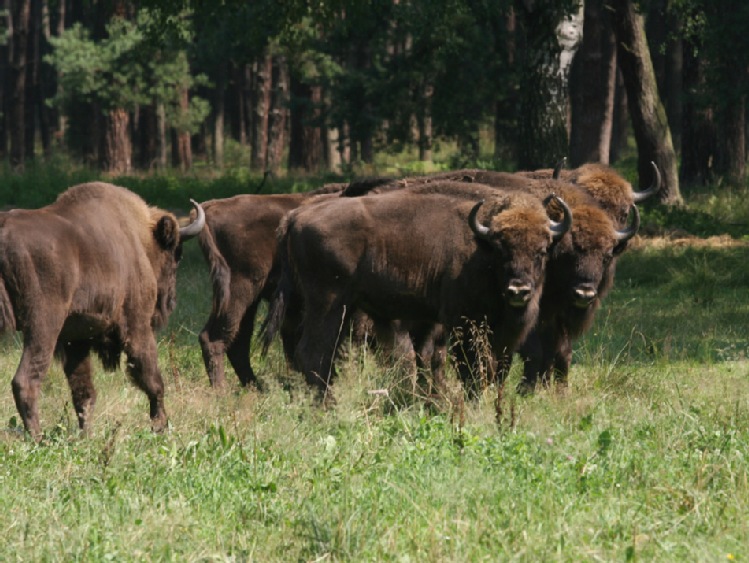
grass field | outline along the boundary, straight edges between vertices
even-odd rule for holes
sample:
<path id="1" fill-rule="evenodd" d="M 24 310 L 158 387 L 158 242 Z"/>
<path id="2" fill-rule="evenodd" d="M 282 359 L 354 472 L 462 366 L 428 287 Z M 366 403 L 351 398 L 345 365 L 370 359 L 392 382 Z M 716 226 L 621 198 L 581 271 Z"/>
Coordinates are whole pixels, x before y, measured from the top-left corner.
<path id="1" fill-rule="evenodd" d="M 749 244 L 736 239 L 692 240 L 682 244 L 657 238 L 628 251 L 619 263 L 616 286 L 600 311 L 593 329 L 577 344 L 568 391 L 541 390 L 532 397 L 504 396 L 501 425 L 496 422 L 492 388 L 477 401 L 433 411 L 411 395 L 404 373 L 362 350 L 352 350 L 340 364 L 336 406 L 323 410 L 313 402 L 300 375 L 288 370 L 278 346 L 265 359 L 252 352 L 264 391 L 240 389 L 231 371 L 227 391 L 210 390 L 196 339 L 209 311 L 210 286 L 198 247 L 191 244 L 180 267 L 178 305 L 169 325 L 160 335 L 160 361 L 167 388 L 166 404 L 172 428 L 162 436 L 149 432 L 147 400 L 119 373 L 96 372 L 99 399 L 91 438 L 79 438 L 64 376 L 56 364 L 45 381 L 41 406 L 45 439 L 39 445 L 22 436 L 9 383 L 20 356 L 20 339 L 10 334 L 1 342 L 0 366 L 7 385 L 0 395 L 0 561 L 101 561 L 106 560 L 253 561 L 397 560 L 401 561 L 544 560 L 580 561 L 613 560 L 698 561 L 749 560 L 749 297 Z M 519 379 L 516 365 L 510 383 Z"/>

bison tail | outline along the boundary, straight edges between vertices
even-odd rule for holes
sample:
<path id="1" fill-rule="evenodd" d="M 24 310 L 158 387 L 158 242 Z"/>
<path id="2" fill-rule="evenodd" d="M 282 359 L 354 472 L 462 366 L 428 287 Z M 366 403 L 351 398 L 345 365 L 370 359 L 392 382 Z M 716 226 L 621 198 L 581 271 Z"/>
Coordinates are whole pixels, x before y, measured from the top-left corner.
<path id="1" fill-rule="evenodd" d="M 220 314 L 225 313 L 229 307 L 230 291 L 231 271 L 225 259 L 221 253 L 215 241 L 210 224 L 206 223 L 198 237 L 198 241 L 204 256 L 210 267 L 210 275 L 213 287 L 213 308 L 215 313 Z"/>
<path id="2" fill-rule="evenodd" d="M 281 238 L 278 258 L 281 269 L 280 278 L 273 296 L 269 305 L 267 316 L 261 327 L 262 349 L 262 354 L 266 355 L 271 343 L 275 337 L 281 330 L 286 317 L 288 306 L 293 297 L 295 287 L 292 273 L 285 249 L 285 241 Z"/>
<path id="3" fill-rule="evenodd" d="M 8 292 L 7 291 L 4 280 L 0 276 L 0 334 L 1 334 L 7 331 L 15 331 L 16 327 L 16 320 L 15 316 Z"/>

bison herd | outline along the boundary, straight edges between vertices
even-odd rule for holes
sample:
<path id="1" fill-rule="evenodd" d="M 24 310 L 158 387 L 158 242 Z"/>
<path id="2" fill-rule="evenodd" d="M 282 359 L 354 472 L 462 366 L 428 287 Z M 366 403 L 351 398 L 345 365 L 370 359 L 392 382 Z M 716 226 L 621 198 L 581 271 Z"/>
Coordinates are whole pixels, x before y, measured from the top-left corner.
<path id="1" fill-rule="evenodd" d="M 105 368 L 116 368 L 124 351 L 128 375 L 149 398 L 152 428 L 165 429 L 164 386 L 157 363 L 155 330 L 164 324 L 175 306 L 177 268 L 185 241 L 196 236 L 210 270 L 213 292 L 212 309 L 198 339 L 211 386 L 225 385 L 224 357 L 228 358 L 242 385 L 257 384 L 249 356 L 260 300 L 270 301 L 262 335 L 264 348 L 279 334 L 288 361 L 322 397 L 328 397 L 339 349 L 349 333 L 371 332 L 378 345 L 408 359 L 438 387 L 444 384 L 444 367 L 448 350 L 454 351 L 454 366 L 467 393 L 477 392 L 479 363 L 490 381 L 503 382 L 516 351 L 524 364 L 520 391 L 529 392 L 540 382 L 566 381 L 574 341 L 590 326 L 599 303 L 612 286 L 616 260 L 640 226 L 636 204 L 659 190 L 660 176 L 655 164 L 653 186 L 639 192 L 609 167 L 591 164 L 572 170 L 541 170 L 514 174 L 472 169 L 408 178 L 380 178 L 326 186 L 307 194 L 243 195 L 195 204 L 191 223 L 181 228 L 171 213 L 152 207 L 124 188 L 97 182 L 71 187 L 46 208 L 0 212 L 0 331 L 17 330 L 23 334 L 23 353 L 11 385 L 16 405 L 26 430 L 37 439 L 41 436 L 38 408 L 40 386 L 54 355 L 62 362 L 81 430 L 87 430 L 97 395 L 92 380 L 91 352 L 97 354 Z M 489 352 L 474 345 L 475 327 L 481 326 L 489 345 Z"/>

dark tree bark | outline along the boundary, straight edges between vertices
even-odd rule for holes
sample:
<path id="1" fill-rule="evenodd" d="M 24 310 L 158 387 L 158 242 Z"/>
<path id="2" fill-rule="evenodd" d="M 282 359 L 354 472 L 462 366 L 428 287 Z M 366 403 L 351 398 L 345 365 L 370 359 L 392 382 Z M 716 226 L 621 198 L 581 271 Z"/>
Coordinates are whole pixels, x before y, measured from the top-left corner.
<path id="1" fill-rule="evenodd" d="M 618 59 L 627 92 L 628 104 L 638 149 L 638 162 L 639 180 L 642 185 L 649 185 L 652 180 L 651 161 L 655 162 L 662 174 L 663 184 L 659 194 L 660 202 L 672 205 L 677 205 L 682 203 L 678 180 L 677 163 L 664 106 L 659 98 L 657 85 L 644 30 L 644 20 L 642 14 L 638 13 L 631 0 L 615 0 L 615 27 L 618 45 Z"/>
<path id="2" fill-rule="evenodd" d="M 301 169 L 307 172 L 313 172 L 319 170 L 323 161 L 323 152 L 320 117 L 320 107 L 322 100 L 322 87 L 315 85 L 308 85 L 292 74 L 291 82 L 290 134 L 289 145 L 289 169 Z"/>
<path id="3" fill-rule="evenodd" d="M 608 165 L 610 152 L 613 123 L 617 68 L 616 61 L 616 48 L 613 27 L 605 7 L 605 0 L 586 0 L 585 7 L 583 41 L 573 63 L 570 85 L 571 119 L 570 152 L 570 166 L 575 167 L 587 162 L 598 162 Z"/>
<path id="4" fill-rule="evenodd" d="M 224 138 L 225 116 L 226 78 L 226 63 L 221 62 L 217 70 L 217 74 L 215 83 L 214 100 L 214 120 L 213 143 L 214 162 L 219 169 L 223 169 L 224 163 Z"/>
<path id="5" fill-rule="evenodd" d="M 272 59 L 272 69 L 271 76 L 272 88 L 270 94 L 268 125 L 267 157 L 264 170 L 277 174 L 281 166 L 286 134 L 286 128 L 289 99 L 289 71 L 285 57 L 276 54 Z"/>
<path id="6" fill-rule="evenodd" d="M 99 164 L 102 170 L 114 174 L 128 174 L 132 168 L 132 143 L 130 133 L 130 115 L 125 109 L 112 109 L 104 117 L 101 132 L 101 148 Z"/>
<path id="7" fill-rule="evenodd" d="M 681 109 L 683 93 L 682 86 L 682 41 L 679 33 L 681 26 L 676 10 L 669 9 L 668 0 L 652 0 L 649 5 L 646 27 L 647 38 L 659 91 L 664 103 L 675 150 L 679 153 L 681 145 Z"/>
<path id="8" fill-rule="evenodd" d="M 518 7 L 518 22 L 522 29 L 525 42 L 522 51 L 525 58 L 519 62 L 521 70 L 520 89 L 521 93 L 518 132 L 518 166 L 522 169 L 547 168 L 568 153 L 568 131 L 567 126 L 569 66 L 581 39 L 582 11 L 567 18 L 560 12 L 539 7 L 532 1 L 515 2 Z"/>
<path id="9" fill-rule="evenodd" d="M 229 66 L 229 71 L 230 81 L 228 85 L 228 92 L 229 109 L 228 113 L 232 138 L 242 145 L 246 144 L 247 140 L 245 110 L 246 105 L 245 100 L 245 74 L 244 70 L 246 65 L 231 62 Z"/>
<path id="10" fill-rule="evenodd" d="M 29 55 L 28 51 L 31 4 L 31 0 L 15 0 L 10 3 L 10 24 L 9 35 L 10 65 L 8 81 L 8 128 L 10 140 L 10 164 L 16 168 L 22 168 L 26 158 L 26 148 L 25 135 L 26 131 L 27 81 L 27 66 Z"/>
<path id="11" fill-rule="evenodd" d="M 434 88 L 432 84 L 424 84 L 421 90 L 421 102 L 419 111 L 417 115 L 419 134 L 418 144 L 419 148 L 419 160 L 423 162 L 431 162 L 432 158 L 432 144 L 433 138 L 432 115 L 432 100 L 434 92 Z"/>
<path id="12" fill-rule="evenodd" d="M 630 123 L 627 96 L 621 72 L 617 65 L 617 69 L 615 82 L 614 105 L 613 109 L 612 132 L 609 156 L 609 163 L 612 164 L 618 161 L 626 149 L 629 133 Z"/>
<path id="13" fill-rule="evenodd" d="M 743 186 L 746 176 L 746 163 L 745 98 L 741 96 L 735 96 L 728 100 L 724 108 L 721 108 L 720 115 L 719 153 L 718 168 L 719 172 L 731 185 Z"/>
<path id="14" fill-rule="evenodd" d="M 159 147 L 158 132 L 157 109 L 155 103 L 147 106 L 141 106 L 138 111 L 136 128 L 138 149 L 137 154 L 137 160 L 139 168 L 147 170 L 158 164 Z"/>
<path id="15" fill-rule="evenodd" d="M 190 170 L 193 164 L 193 160 L 191 142 L 191 136 L 189 131 L 178 129 L 172 129 L 172 165 L 177 168 L 183 171 Z M 189 94 L 187 89 L 180 86 L 178 94 L 179 98 L 179 110 L 182 114 L 186 114 L 189 110 Z M 178 122 L 183 122 L 187 120 L 179 117 Z"/>
<path id="16" fill-rule="evenodd" d="M 253 80 L 251 86 L 253 116 L 251 132 L 251 165 L 252 169 L 260 171 L 266 170 L 268 154 L 269 117 L 270 113 L 273 70 L 273 61 L 271 55 L 265 54 L 254 65 Z"/>

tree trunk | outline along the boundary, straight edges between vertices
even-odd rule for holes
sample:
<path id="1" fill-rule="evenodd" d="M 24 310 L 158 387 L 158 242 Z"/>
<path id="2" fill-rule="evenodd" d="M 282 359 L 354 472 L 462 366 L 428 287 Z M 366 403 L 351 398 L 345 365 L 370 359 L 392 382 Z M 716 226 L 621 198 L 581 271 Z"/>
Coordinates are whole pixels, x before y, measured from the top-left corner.
<path id="1" fill-rule="evenodd" d="M 568 82 L 569 68 L 582 36 L 583 11 L 581 4 L 577 13 L 558 19 L 550 12 L 535 6 L 532 1 L 518 2 L 518 20 L 523 29 L 526 43 L 523 53 L 526 59 L 521 62 L 520 89 L 522 93 L 518 131 L 518 166 L 522 169 L 548 168 L 568 152 L 567 108 L 568 104 Z"/>
<path id="2" fill-rule="evenodd" d="M 10 25 L 9 34 L 10 64 L 8 102 L 8 125 L 10 140 L 10 163 L 15 168 L 22 168 L 24 164 L 26 155 L 25 133 L 27 69 L 31 4 L 30 0 L 14 0 L 10 6 Z"/>
<path id="3" fill-rule="evenodd" d="M 571 121 L 570 150 L 570 165 L 575 168 L 586 162 L 599 162 L 608 165 L 613 124 L 614 102 L 616 83 L 616 48 L 612 25 L 606 11 L 603 0 L 586 0 L 585 5 L 583 42 L 572 66 L 572 74 L 570 83 Z"/>
<path id="4" fill-rule="evenodd" d="M 618 161 L 626 150 L 628 141 L 630 123 L 627 96 L 621 72 L 617 65 L 615 85 L 612 126 L 612 132 L 609 156 L 609 163 L 612 164 Z"/>
<path id="5" fill-rule="evenodd" d="M 129 128 L 130 122 L 130 115 L 125 109 L 120 108 L 110 110 L 104 118 L 104 126 L 102 132 L 100 156 L 100 165 L 103 171 L 112 174 L 129 174 L 132 168 L 132 148 Z"/>
<path id="6" fill-rule="evenodd" d="M 686 186 L 711 183 L 714 179 L 714 167 L 717 151 L 717 130 L 711 107 L 703 108 L 696 92 L 700 92 L 704 87 L 704 61 L 696 56 L 693 48 L 686 46 L 684 53 L 683 80 L 686 95 L 684 100 L 682 118 L 682 138 L 680 179 Z"/>
<path id="7" fill-rule="evenodd" d="M 160 170 L 166 170 L 168 163 L 168 151 L 166 113 L 166 109 L 164 103 L 161 101 L 156 103 L 156 119 L 157 141 L 157 165 Z"/>
<path id="8" fill-rule="evenodd" d="M 280 170 L 285 142 L 287 109 L 289 98 L 289 72 L 285 57 L 278 55 L 272 57 L 272 68 L 271 77 L 272 87 L 270 95 L 268 126 L 267 158 L 264 164 L 265 169 L 275 174 Z"/>
<path id="9" fill-rule="evenodd" d="M 671 205 L 678 205 L 682 203 L 678 180 L 677 163 L 664 106 L 660 100 L 651 59 L 645 36 L 643 16 L 637 12 L 632 0 L 615 0 L 615 27 L 618 44 L 618 58 L 627 91 L 628 104 L 638 148 L 638 162 L 639 180 L 641 185 L 649 185 L 652 181 L 652 170 L 650 162 L 655 162 L 661 172 L 663 181 L 659 196 L 661 202 Z"/>
<path id="10" fill-rule="evenodd" d="M 321 129 L 318 123 L 320 110 L 321 96 L 321 87 L 303 83 L 298 77 L 291 75 L 291 84 L 290 134 L 289 145 L 289 170 L 302 169 L 308 172 L 318 171 L 322 162 L 322 144 Z"/>
<path id="11" fill-rule="evenodd" d="M 266 170 L 268 155 L 268 140 L 273 68 L 273 61 L 270 55 L 265 54 L 254 65 L 253 82 L 251 87 L 253 114 L 253 123 L 251 131 L 251 165 L 252 169 L 260 171 Z"/>
<path id="12" fill-rule="evenodd" d="M 220 169 L 223 169 L 224 163 L 224 136 L 225 114 L 226 76 L 226 63 L 221 62 L 217 71 L 217 76 L 215 85 L 214 112 L 213 152 L 215 165 Z"/>
<path id="13" fill-rule="evenodd" d="M 229 66 L 230 82 L 228 87 L 229 105 L 229 115 L 230 127 L 232 138 L 242 145 L 246 145 L 247 139 L 245 124 L 246 123 L 245 114 L 245 75 L 244 70 L 246 65 L 232 62 Z M 226 66 L 223 62 L 221 66 Z"/>
<path id="14" fill-rule="evenodd" d="M 193 164 L 190 132 L 185 130 L 172 129 L 172 165 L 178 168 L 183 171 L 191 170 Z M 189 111 L 189 94 L 186 88 L 179 86 L 179 112 L 183 114 Z M 184 122 L 187 120 L 182 117 L 177 122 Z"/>
<path id="15" fill-rule="evenodd" d="M 743 186 L 746 177 L 745 166 L 746 162 L 745 99 L 741 96 L 735 96 L 728 100 L 720 115 L 721 132 L 719 136 L 719 160 L 718 165 L 719 171 L 732 186 Z"/>
<path id="16" fill-rule="evenodd" d="M 136 129 L 137 135 L 138 153 L 137 160 L 139 168 L 149 170 L 158 163 L 158 121 L 156 103 L 149 105 L 139 107 Z"/>
<path id="17" fill-rule="evenodd" d="M 419 141 L 419 160 L 423 162 L 432 162 L 432 137 L 433 133 L 432 128 L 432 100 L 434 92 L 434 88 L 432 84 L 424 84 L 421 90 L 421 99 L 420 110 L 418 113 Z"/>

